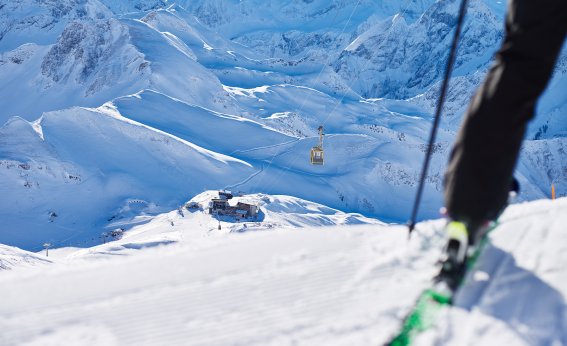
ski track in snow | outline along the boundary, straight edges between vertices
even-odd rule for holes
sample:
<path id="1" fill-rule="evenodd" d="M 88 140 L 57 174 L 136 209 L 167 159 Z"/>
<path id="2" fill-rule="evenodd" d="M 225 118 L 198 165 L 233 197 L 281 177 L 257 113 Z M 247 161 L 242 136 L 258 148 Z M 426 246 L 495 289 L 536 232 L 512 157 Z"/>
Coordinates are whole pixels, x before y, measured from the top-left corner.
<path id="1" fill-rule="evenodd" d="M 125 286 L 111 284 L 125 268 L 94 268 L 95 272 L 103 272 L 94 280 L 106 282 L 100 290 L 92 290 L 85 296 L 70 298 L 64 305 L 38 301 L 28 302 L 30 309 L 16 314 L 8 307 L 9 319 L 3 319 L 10 331 L 2 335 L 7 344 L 30 335 L 41 335 L 55 326 L 69 326 L 77 319 L 83 321 L 104 322 L 122 344 L 139 344 L 152 339 L 160 344 L 222 345 L 227 344 L 268 344 L 286 335 L 299 340 L 306 336 L 310 339 L 333 331 L 336 317 L 346 313 L 351 314 L 349 308 L 356 305 L 358 314 L 366 315 L 366 297 L 370 292 L 355 294 L 363 286 L 372 286 L 391 275 L 399 258 L 377 264 L 369 272 L 357 275 L 374 253 L 368 246 L 377 244 L 368 243 L 369 237 L 358 235 L 356 230 L 354 235 L 343 232 L 331 235 L 331 239 L 307 248 L 302 245 L 306 237 L 295 232 L 273 233 L 269 236 L 250 237 L 236 241 L 236 248 L 230 243 L 228 251 L 216 251 L 195 255 L 176 249 L 159 264 L 151 258 L 133 265 L 140 276 L 153 282 L 139 287 L 132 282 Z M 194 265 L 205 265 L 209 260 L 216 261 L 220 271 L 207 271 L 195 281 L 194 275 L 186 275 Z M 160 274 L 158 283 L 151 277 L 164 266 L 180 268 Z M 360 326 L 335 327 L 341 329 L 371 328 L 378 320 L 371 320 Z M 376 288 L 374 299 L 389 291 L 392 287 Z M 239 263 L 239 255 L 231 258 L 230 253 L 241 255 L 251 251 L 253 255 Z M 317 241 L 325 231 L 314 231 L 307 237 Z M 44 286 L 59 285 L 56 279 L 44 281 Z M 279 247 L 274 247 L 272 236 L 278 239 Z M 345 242 L 350 245 L 349 250 L 342 250 Z M 81 271 L 86 280 L 91 273 Z M 216 256 L 228 258 L 228 264 Z M 348 285 L 353 278 L 357 280 L 356 284 Z M 105 294 L 104 287 L 108 285 L 110 292 Z"/>
<path id="2" fill-rule="evenodd" d="M 567 248 L 567 236 L 562 225 L 566 220 L 567 200 L 563 199 L 557 203 L 563 208 L 553 208 L 548 201 L 539 201 L 509 210 L 503 217 L 500 225 L 491 236 L 491 242 L 479 260 L 475 271 L 469 274 L 467 284 L 456 297 L 456 308 L 449 311 L 439 323 L 436 343 L 462 345 L 485 344 L 498 344 L 490 340 L 495 334 L 499 343 L 506 339 L 513 344 L 526 345 L 564 345 L 567 341 L 567 306 L 565 302 L 567 275 L 565 256 L 561 255 Z M 551 266 L 547 269 L 540 264 L 547 260 Z M 434 342 L 425 336 L 426 344 Z"/>
<path id="3" fill-rule="evenodd" d="M 0 296 L 4 297 L 0 309 L 1 345 L 61 343 L 68 340 L 91 345 L 320 345 L 374 345 L 383 343 L 399 328 L 401 320 L 432 275 L 443 243 L 441 220 L 419 224 L 410 242 L 404 227 L 372 225 L 252 232 L 203 237 L 195 226 L 205 227 L 210 220 L 198 212 L 181 216 L 176 213 L 164 214 L 121 240 L 72 255 L 55 254 L 55 262 L 41 267 L 16 269 L 0 275 Z M 491 242 L 456 298 L 455 307 L 444 310 L 436 326 L 416 340 L 417 345 L 445 344 L 450 345 L 504 344 L 515 345 L 562 345 L 567 340 L 565 296 L 567 292 L 567 236 L 562 228 L 567 220 L 567 198 L 555 202 L 541 201 L 512 206 L 503 215 L 501 223 L 491 235 Z M 141 244 L 165 244 L 173 237 L 172 228 L 180 232 L 178 244 L 145 248 Z"/>

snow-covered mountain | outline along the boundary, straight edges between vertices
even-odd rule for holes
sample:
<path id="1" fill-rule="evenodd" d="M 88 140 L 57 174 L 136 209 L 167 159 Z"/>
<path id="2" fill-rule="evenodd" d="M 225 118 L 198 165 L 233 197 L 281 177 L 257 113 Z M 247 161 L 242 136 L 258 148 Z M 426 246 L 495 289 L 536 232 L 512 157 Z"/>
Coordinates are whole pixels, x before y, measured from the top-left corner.
<path id="1" fill-rule="evenodd" d="M 447 58 L 453 29 L 457 20 L 459 1 L 442 1 L 434 4 L 414 23 L 408 24 L 403 15 L 397 15 L 389 21 L 382 22 L 370 28 L 344 49 L 335 66 L 336 71 L 347 79 L 356 80 L 355 89 L 365 97 L 409 98 L 424 92 L 442 77 Z M 455 75 L 467 73 L 472 69 L 476 70 L 484 68 L 496 45 L 502 38 L 501 22 L 481 1 L 472 1 L 469 10 L 469 16 L 464 28 L 458 58 L 455 65 Z"/>
<path id="2" fill-rule="evenodd" d="M 0 271 L 9 270 L 16 268 L 21 268 L 39 266 L 50 264 L 52 263 L 52 261 L 38 254 L 22 250 L 16 247 L 9 246 L 0 244 Z"/>
<path id="3" fill-rule="evenodd" d="M 139 212 L 156 213 L 176 208 L 189 198 L 209 189 L 237 189 L 253 194 L 289 195 L 323 204 L 333 208 L 402 223 L 407 218 L 416 186 L 458 4 L 456 0 L 374 1 L 321 0 L 267 1 L 66 0 L 62 1 L 0 1 L 0 181 L 0 242 L 36 250 L 44 240 L 62 244 L 70 238 L 95 244 L 101 231 L 134 201 L 143 201 Z M 442 203 L 441 195 L 444 166 L 459 120 L 473 91 L 480 82 L 502 37 L 503 3 L 473 0 L 470 5 L 445 115 L 426 188 L 420 218 L 434 217 Z M 567 174 L 565 170 L 565 123 L 561 118 L 567 108 L 567 53 L 563 52 L 550 87 L 538 106 L 539 117 L 531 126 L 517 174 L 523 184 L 523 200 L 549 197 L 552 182 L 560 195 L 567 193 Z M 309 149 L 317 143 L 317 126 L 325 125 L 325 166 L 310 166 Z"/>

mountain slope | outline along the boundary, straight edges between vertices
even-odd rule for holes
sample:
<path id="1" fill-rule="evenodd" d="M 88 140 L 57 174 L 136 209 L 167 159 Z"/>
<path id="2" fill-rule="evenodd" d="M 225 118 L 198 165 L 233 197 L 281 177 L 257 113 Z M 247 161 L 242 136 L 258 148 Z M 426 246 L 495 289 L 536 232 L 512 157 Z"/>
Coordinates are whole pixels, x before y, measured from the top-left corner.
<path id="1" fill-rule="evenodd" d="M 168 210 L 182 202 L 188 196 L 200 192 L 207 187 L 240 182 L 256 171 L 251 165 L 240 160 L 210 151 L 171 135 L 110 113 L 89 109 L 75 108 L 70 110 L 47 113 L 38 122 L 31 124 L 22 119 L 15 118 L 0 129 L 0 151 L 3 155 L 0 165 L 2 198 L 0 202 L 0 213 L 5 221 L 0 227 L 3 243 L 38 250 L 43 242 L 50 241 L 56 246 L 61 242 L 65 244 L 74 239 L 96 244 L 100 229 L 133 199 L 142 201 L 150 210 L 164 207 Z"/>
<path id="2" fill-rule="evenodd" d="M 405 196 L 410 195 L 418 173 L 413 152 L 416 148 L 425 149 L 413 137 L 380 127 L 365 129 L 374 135 L 327 135 L 325 140 L 328 151 L 325 167 L 313 167 L 308 160 L 309 149 L 316 143 L 316 138 L 295 138 L 253 121 L 192 106 L 158 93 L 148 91 L 118 99 L 97 109 L 76 108 L 44 114 L 41 120 L 32 124 L 16 117 L 0 129 L 1 177 L 0 188 L 6 192 L 0 210 L 8 222 L 2 226 L 4 243 L 36 250 L 46 240 L 59 247 L 74 242 L 96 244 L 103 228 L 126 209 L 130 200 L 141 200 L 147 206 L 139 211 L 149 213 L 175 208 L 187 197 L 211 188 L 226 188 L 249 191 L 264 191 L 271 194 L 289 194 L 350 212 L 364 211 L 368 215 L 402 218 L 409 212 Z M 441 188 L 440 172 L 428 184 L 424 210 L 435 215 L 439 201 L 431 198 L 432 192 Z M 411 128 L 412 119 L 404 120 L 393 117 L 385 119 L 391 127 Z M 445 146 L 434 158 L 434 162 L 440 161 L 447 150 Z M 46 230 L 38 236 L 38 229 Z"/>
<path id="3" fill-rule="evenodd" d="M 49 260 L 40 255 L 21 250 L 17 248 L 4 245 L 0 244 L 0 271 L 6 270 L 10 270 L 15 268 L 19 268 L 32 267 L 50 264 L 53 263 Z"/>
<path id="4" fill-rule="evenodd" d="M 210 345 L 323 344 L 335 345 L 358 344 L 382 344 L 399 326 L 400 320 L 433 273 L 443 240 L 440 221 L 419 224 L 410 243 L 403 227 L 367 226 L 231 234 L 201 243 L 193 236 L 191 242 L 147 249 L 134 256 L 91 256 L 90 260 L 56 264 L 42 269 L 41 275 L 28 270 L 7 272 L 0 277 L 0 293 L 5 299 L 0 309 L 1 343 L 6 344 L 37 343 L 83 343 L 87 341 L 92 345 L 135 344 L 206 344 Z M 502 217 L 501 224 L 491 235 L 492 242 L 479 262 L 479 267 L 457 298 L 455 307 L 444 311 L 438 326 L 418 340 L 418 344 L 469 344 L 473 342 L 516 345 L 564 344 L 567 340 L 565 324 L 567 280 L 564 224 L 567 220 L 567 199 L 554 201 L 539 201 L 510 207 Z M 191 228 L 183 228 L 179 233 L 189 236 Z"/>

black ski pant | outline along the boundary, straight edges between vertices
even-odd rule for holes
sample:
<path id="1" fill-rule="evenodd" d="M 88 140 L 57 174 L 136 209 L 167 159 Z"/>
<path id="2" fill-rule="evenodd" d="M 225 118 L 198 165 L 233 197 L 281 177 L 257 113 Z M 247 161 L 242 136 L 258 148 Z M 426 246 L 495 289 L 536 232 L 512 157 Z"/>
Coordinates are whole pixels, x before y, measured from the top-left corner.
<path id="1" fill-rule="evenodd" d="M 506 205 L 510 186 L 527 124 L 534 114 L 536 101 L 544 90 L 552 74 L 554 67 L 567 33 L 567 0 L 509 0 L 505 27 L 505 39 L 485 80 L 472 100 L 453 148 L 445 177 L 445 200 L 447 211 L 452 219 L 467 222 L 473 228 L 488 220 L 495 220 Z"/>

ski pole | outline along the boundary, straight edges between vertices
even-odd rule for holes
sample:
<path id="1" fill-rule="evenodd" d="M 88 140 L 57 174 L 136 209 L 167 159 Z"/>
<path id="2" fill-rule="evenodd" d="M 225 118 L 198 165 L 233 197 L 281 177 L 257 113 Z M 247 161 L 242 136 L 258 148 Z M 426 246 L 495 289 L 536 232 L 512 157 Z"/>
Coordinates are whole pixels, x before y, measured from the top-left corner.
<path id="1" fill-rule="evenodd" d="M 462 0 L 460 6 L 457 24 L 452 43 L 450 53 L 448 59 L 444 77 L 440 92 L 435 114 L 433 126 L 431 130 L 425 159 L 421 173 L 417 193 L 415 199 L 409 224 L 409 232 L 408 237 L 411 237 L 411 234 L 415 227 L 417 215 L 422 196 L 425 180 L 432 155 L 442 110 L 446 95 L 450 78 L 456 57 L 456 53 L 460 35 L 464 20 L 468 0 Z"/>

